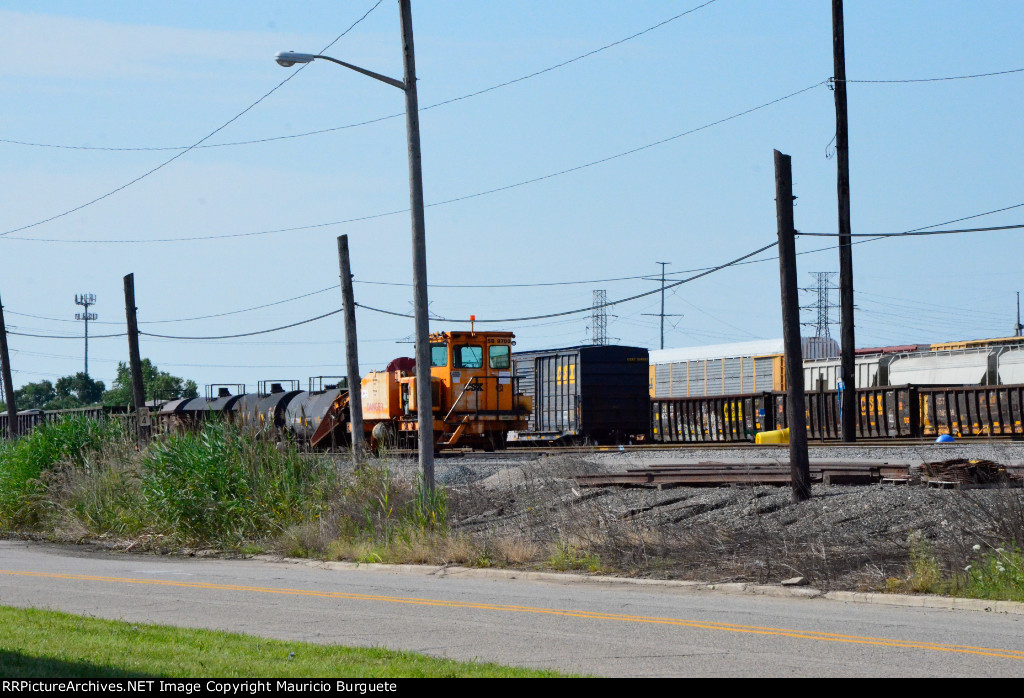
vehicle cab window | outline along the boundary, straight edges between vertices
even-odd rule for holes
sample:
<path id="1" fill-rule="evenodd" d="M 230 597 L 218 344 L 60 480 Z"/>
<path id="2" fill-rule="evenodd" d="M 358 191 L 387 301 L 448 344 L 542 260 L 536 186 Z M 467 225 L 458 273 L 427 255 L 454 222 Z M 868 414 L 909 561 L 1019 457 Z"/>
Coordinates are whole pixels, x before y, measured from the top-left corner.
<path id="1" fill-rule="evenodd" d="M 431 344 L 431 367 L 446 367 L 448 364 L 448 350 L 447 343 L 441 343 L 439 344 Z"/>
<path id="2" fill-rule="evenodd" d="M 483 350 L 482 346 L 468 345 L 455 346 L 455 354 L 454 365 L 458 368 L 483 368 Z"/>
<path id="3" fill-rule="evenodd" d="M 508 369 L 510 366 L 510 347 L 503 345 L 489 346 L 489 367 L 492 369 Z"/>

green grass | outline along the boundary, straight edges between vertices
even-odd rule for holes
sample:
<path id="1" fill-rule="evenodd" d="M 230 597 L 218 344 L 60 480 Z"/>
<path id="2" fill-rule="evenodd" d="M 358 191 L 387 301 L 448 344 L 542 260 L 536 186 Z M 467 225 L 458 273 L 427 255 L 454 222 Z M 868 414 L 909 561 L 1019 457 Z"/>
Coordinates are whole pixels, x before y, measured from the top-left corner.
<path id="1" fill-rule="evenodd" d="M 1019 548 L 1011 545 L 985 550 L 979 545 L 975 551 L 977 557 L 965 570 L 965 578 L 958 586 L 957 595 L 985 599 L 999 600 L 1024 601 L 1024 556 Z"/>
<path id="2" fill-rule="evenodd" d="M 968 564 L 962 572 L 944 573 L 931 545 L 918 536 L 912 536 L 908 572 L 905 578 L 888 578 L 883 590 L 893 593 L 922 593 L 991 600 L 1006 600 L 1024 602 L 1024 555 L 1018 546 L 1011 544 L 1000 547 L 985 547 L 980 544 L 975 545 Z"/>
<path id="3" fill-rule="evenodd" d="M 334 464 L 325 458 L 302 458 L 294 448 L 279 450 L 274 443 L 220 421 L 210 420 L 199 432 L 177 435 L 162 443 L 154 443 L 143 455 L 140 471 L 141 489 L 150 520 L 158 530 L 190 543 L 212 544 L 228 548 L 277 536 L 290 525 L 319 518 L 326 508 L 329 493 L 333 490 L 336 479 Z"/>
<path id="4" fill-rule="evenodd" d="M 11 678 L 248 677 L 346 677 L 357 678 L 410 677 L 546 677 L 563 676 L 557 672 L 514 668 L 495 664 L 444 660 L 414 653 L 275 640 L 239 634 L 102 620 L 57 612 L 0 606 L 0 676 Z"/>
<path id="5" fill-rule="evenodd" d="M 114 443 L 124 441 L 123 426 L 112 421 L 102 422 L 78 416 L 45 423 L 37 427 L 28 435 L 16 441 L 0 441 L 0 528 L 33 525 L 39 522 L 41 507 L 39 501 L 46 489 L 43 479 L 59 465 L 80 470 L 90 470 L 94 461 Z"/>

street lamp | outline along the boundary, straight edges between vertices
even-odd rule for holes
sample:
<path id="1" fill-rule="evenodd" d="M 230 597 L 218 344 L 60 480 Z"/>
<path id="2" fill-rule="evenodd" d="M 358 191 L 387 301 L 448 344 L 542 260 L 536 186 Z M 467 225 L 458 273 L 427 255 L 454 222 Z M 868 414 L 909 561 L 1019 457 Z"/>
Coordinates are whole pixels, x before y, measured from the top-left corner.
<path id="1" fill-rule="evenodd" d="M 425 496 L 434 489 L 434 466 L 433 409 L 431 393 L 431 383 L 424 211 L 418 109 L 410 0 L 399 0 L 404 62 L 404 81 L 400 81 L 327 56 L 286 51 L 275 54 L 276 61 L 285 68 L 300 63 L 309 63 L 317 59 L 329 61 L 399 88 L 405 92 L 411 203 L 415 334 L 416 390 L 419 442 L 419 465 Z"/>

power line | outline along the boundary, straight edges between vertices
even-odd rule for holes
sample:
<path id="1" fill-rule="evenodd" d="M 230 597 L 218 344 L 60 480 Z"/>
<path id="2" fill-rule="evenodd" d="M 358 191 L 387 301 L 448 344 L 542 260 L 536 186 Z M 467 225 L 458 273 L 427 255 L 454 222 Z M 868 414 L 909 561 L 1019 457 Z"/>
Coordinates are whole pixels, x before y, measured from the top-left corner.
<path id="1" fill-rule="evenodd" d="M 158 151 L 185 150 L 195 148 L 213 148 L 257 144 L 316 135 L 368 125 L 405 116 L 405 111 L 364 121 L 345 125 L 295 134 L 270 137 L 250 140 L 191 146 L 137 147 L 100 147 L 37 143 L 6 139 L 0 139 L 0 143 L 46 148 L 81 150 L 116 151 Z M 525 75 L 460 96 L 452 98 L 420 108 L 421 112 L 474 97 L 536 77 L 580 61 L 651 32 L 699 10 L 718 0 L 708 0 L 702 4 L 678 14 L 633 34 L 575 57 Z"/>
<path id="2" fill-rule="evenodd" d="M 932 78 L 906 79 L 848 79 L 841 81 L 848 84 L 852 83 L 873 84 L 890 84 L 913 83 L 934 82 L 960 80 L 998 76 L 1016 73 L 1024 72 L 1024 68 L 1019 68 L 1000 71 L 977 74 L 938 77 Z M 829 82 L 839 82 L 835 78 L 831 78 Z"/>
<path id="3" fill-rule="evenodd" d="M 70 339 L 81 340 L 82 336 L 64 335 L 57 335 L 35 334 L 8 331 L 7 334 L 17 336 L 38 338 L 57 339 Z M 128 336 L 126 332 L 125 332 L 115 334 L 93 335 L 89 338 L 93 339 L 98 339 L 120 337 Z"/>
<path id="4" fill-rule="evenodd" d="M 142 325 L 173 323 L 209 319 L 244 313 L 290 302 L 336 289 L 340 286 L 336 284 L 332 286 L 289 298 L 241 309 L 206 315 L 186 318 L 154 320 L 138 323 Z M 37 319 L 60 322 L 78 322 L 75 320 L 70 320 L 10 311 L 5 311 L 10 314 Z M 114 322 L 94 321 L 98 324 L 123 325 L 123 322 Z"/>
<path id="5" fill-rule="evenodd" d="M 673 288 L 703 277 L 725 268 L 736 265 L 751 257 L 775 246 L 777 242 L 772 242 L 754 251 L 718 266 L 665 286 L 666 289 Z M 592 305 L 572 310 L 518 318 L 490 319 L 477 319 L 473 322 L 478 324 L 487 323 L 508 323 L 560 317 L 588 312 L 592 312 L 596 306 Z M 602 307 L 610 307 L 662 292 L 659 287 L 651 291 L 645 292 L 614 301 L 607 302 Z M 410 315 L 364 305 L 356 302 L 356 306 L 378 313 L 405 318 L 413 318 Z M 436 318 L 441 321 L 455 323 L 470 323 L 470 319 Z"/>
<path id="6" fill-rule="evenodd" d="M 632 149 L 558 171 L 499 187 L 428 204 L 425 207 L 437 207 L 502 192 L 562 176 L 644 151 L 725 123 L 805 93 L 828 82 L 824 80 L 770 101 L 717 120 Z M 96 244 L 133 244 L 181 242 L 249 237 L 322 228 L 382 218 L 410 212 L 408 208 L 336 221 L 253 232 L 173 238 L 101 240 L 92 239 L 84 240 L 67 239 L 10 237 L 5 239 L 38 242 Z M 2 237 L 31 226 L 0 233 Z"/>
<path id="7" fill-rule="evenodd" d="M 673 288 L 723 268 L 771 261 L 772 257 L 755 260 L 749 258 L 774 246 L 774 242 L 724 265 L 684 270 L 667 274 L 697 273 L 696 275 L 665 286 L 665 290 Z M 883 234 L 857 234 L 869 238 L 853 244 L 859 244 L 886 238 L 923 234 L 928 228 L 962 221 L 1024 207 L 1024 202 L 899 233 Z M 336 309 L 320 316 L 275 328 L 231 335 L 203 337 L 173 336 L 139 332 L 147 336 L 165 339 L 198 340 L 229 339 L 264 334 L 305 324 L 330 316 L 342 310 Z M 273 306 L 336 289 L 338 285 L 328 287 L 289 298 L 243 309 L 196 317 L 153 321 L 147 324 L 167 322 L 180 322 L 226 316 Z M 638 279 L 646 279 L 648 275 L 638 275 L 608 279 L 527 284 L 487 285 L 436 285 L 433 287 L 454 288 L 540 287 Z M 502 320 L 478 320 L 475 322 L 516 322 L 555 317 L 593 311 L 594 305 L 585 308 L 553 314 Z M 932 235 L 1021 228 L 1023 225 L 955 230 L 930 231 Z M 60 339 L 79 339 L 75 336 L 31 334 L 11 331 L 10 335 L 30 337 Z M 608 303 L 604 307 L 608 307 L 661 292 L 661 287 L 655 290 Z M 407 318 L 413 316 L 358 304 L 366 310 Z M 5 310 L 11 314 L 39 319 L 74 322 L 66 320 Z M 392 282 L 362 281 L 356 283 L 408 286 Z M 92 336 L 96 338 L 123 337 L 125 333 Z M 433 318 L 444 322 L 465 322 L 469 321 L 444 318 Z M 831 249 L 820 248 L 797 253 L 810 254 Z M 820 236 L 834 236 L 837 234 L 809 233 L 799 235 Z"/>
<path id="8" fill-rule="evenodd" d="M 177 340 L 214 340 L 238 338 L 258 335 L 270 333 L 306 324 L 340 313 L 343 309 L 339 308 L 318 316 L 304 320 L 277 327 L 261 330 L 228 335 L 212 336 L 172 336 L 139 331 L 139 335 L 157 338 Z"/>
<path id="9" fill-rule="evenodd" d="M 876 239 L 903 237 L 960 234 L 979 232 L 1007 230 L 1024 228 L 1024 224 L 1016 224 L 1018 225 L 996 226 L 978 228 L 943 230 L 929 231 L 921 230 L 907 231 L 896 233 L 886 233 L 876 234 L 868 233 L 848 234 L 852 237 L 860 237 Z M 837 237 L 839 233 L 814 233 L 798 231 L 798 235 L 802 236 L 823 237 Z"/>
<path id="10" fill-rule="evenodd" d="M 228 126 L 251 110 L 301 72 L 309 64 L 303 64 L 261 97 L 214 130 L 195 143 L 153 168 L 122 185 L 106 193 L 87 202 L 44 219 L 0 233 L 0 237 L 39 226 L 83 209 L 107 198 L 129 187 L 155 173 L 189 152 Z M 369 15 L 384 0 L 377 0 L 376 4 L 346 30 L 326 46 L 329 47 L 338 41 Z"/>

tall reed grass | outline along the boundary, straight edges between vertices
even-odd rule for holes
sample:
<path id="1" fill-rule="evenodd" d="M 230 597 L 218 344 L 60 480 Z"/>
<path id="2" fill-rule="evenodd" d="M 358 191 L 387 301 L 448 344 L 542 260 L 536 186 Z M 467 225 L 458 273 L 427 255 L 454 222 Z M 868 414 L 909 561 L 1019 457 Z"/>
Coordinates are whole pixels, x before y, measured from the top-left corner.
<path id="1" fill-rule="evenodd" d="M 273 539 L 289 527 L 320 519 L 338 486 L 337 464 L 327 456 L 301 455 L 291 446 L 270 442 L 253 433 L 213 419 L 198 432 L 173 435 L 139 452 L 131 435 L 117 422 L 99 422 L 78 417 L 43 425 L 18 441 L 0 443 L 0 530 L 35 532 L 58 538 L 79 540 L 94 537 L 156 536 L 173 544 L 233 548 Z"/>
<path id="2" fill-rule="evenodd" d="M 88 471 L 102 453 L 125 441 L 124 427 L 115 421 L 97 421 L 77 416 L 42 424 L 20 440 L 0 442 L 0 529 L 37 524 L 46 506 L 45 496 L 45 478 L 58 467 L 68 467 Z"/>
<path id="3" fill-rule="evenodd" d="M 216 543 L 230 546 L 275 537 L 291 524 L 320 518 L 337 481 L 337 472 L 332 460 L 323 456 L 302 456 L 293 448 L 283 448 L 223 422 L 211 421 L 199 433 L 178 435 L 165 442 L 152 445 L 143 456 L 140 471 L 141 491 L 153 525 L 161 531 L 191 543 Z"/>

